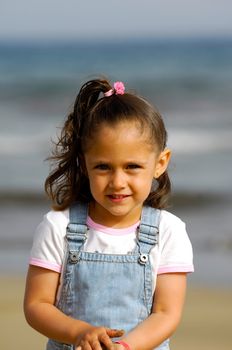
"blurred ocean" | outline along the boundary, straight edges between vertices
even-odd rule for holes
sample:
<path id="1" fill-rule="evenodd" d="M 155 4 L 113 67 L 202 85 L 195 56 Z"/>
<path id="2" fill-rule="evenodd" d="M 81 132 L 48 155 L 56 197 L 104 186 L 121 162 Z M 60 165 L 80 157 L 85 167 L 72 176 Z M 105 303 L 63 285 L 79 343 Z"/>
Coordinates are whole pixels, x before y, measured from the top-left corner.
<path id="1" fill-rule="evenodd" d="M 49 155 L 51 144 L 71 107 L 80 86 L 84 81 L 100 76 L 106 76 L 113 81 L 120 80 L 125 82 L 127 90 L 133 90 L 146 97 L 157 106 L 164 118 L 169 134 L 169 145 L 173 151 L 173 157 L 170 168 L 174 194 L 172 211 L 177 214 L 187 222 L 188 231 L 194 246 L 196 271 L 191 278 L 192 283 L 232 285 L 232 227 L 231 222 L 232 204 L 232 40 L 213 40 L 167 41 L 120 42 L 98 42 L 34 43 L 0 43 L 0 173 L 0 273 L 15 272 L 24 272 L 35 227 L 49 207 L 43 196 L 43 184 L 50 166 L 43 160 Z"/>

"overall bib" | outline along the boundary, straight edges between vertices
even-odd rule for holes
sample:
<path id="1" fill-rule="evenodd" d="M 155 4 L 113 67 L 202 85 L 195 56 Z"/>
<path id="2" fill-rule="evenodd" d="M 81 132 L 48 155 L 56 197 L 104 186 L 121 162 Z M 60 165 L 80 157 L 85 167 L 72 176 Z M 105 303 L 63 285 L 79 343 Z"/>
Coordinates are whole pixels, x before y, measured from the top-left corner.
<path id="1" fill-rule="evenodd" d="M 152 291 L 152 273 L 149 255 L 150 250 L 158 243 L 158 232 L 160 211 L 149 207 L 144 207 L 142 213 L 141 221 L 137 237 L 137 244 L 135 250 L 124 255 L 114 254 L 104 254 L 96 252 L 92 253 L 83 251 L 83 246 L 86 239 L 87 230 L 86 221 L 88 213 L 88 207 L 86 204 L 76 203 L 70 207 L 70 220 L 67 229 L 66 240 L 67 238 L 67 249 L 64 267 L 62 272 L 63 278 L 63 283 L 59 299 L 56 306 L 64 313 L 74 318 L 82 320 L 96 326 L 102 326 L 117 329 L 124 329 L 126 333 L 135 327 L 141 322 L 148 317 L 151 311 L 153 298 Z M 60 343 L 50 339 L 47 345 L 47 350 L 74 350 L 75 346 Z M 167 340 L 155 349 L 164 350 L 169 350 L 169 341 Z"/>

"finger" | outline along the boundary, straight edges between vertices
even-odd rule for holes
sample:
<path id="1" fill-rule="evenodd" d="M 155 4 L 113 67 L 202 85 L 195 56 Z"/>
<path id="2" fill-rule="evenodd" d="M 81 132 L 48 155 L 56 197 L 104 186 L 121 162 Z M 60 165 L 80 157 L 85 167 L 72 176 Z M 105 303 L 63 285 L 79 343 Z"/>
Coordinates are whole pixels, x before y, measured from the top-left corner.
<path id="1" fill-rule="evenodd" d="M 76 349 L 77 350 L 82 350 L 82 347 L 81 346 L 77 346 Z"/>
<path id="2" fill-rule="evenodd" d="M 81 349 L 84 350 L 92 350 L 92 348 L 89 342 L 87 341 L 82 340 L 80 344 Z"/>
<path id="3" fill-rule="evenodd" d="M 122 330 L 114 329 L 106 329 L 106 331 L 109 337 L 111 338 L 115 337 L 119 337 L 123 336 L 124 332 L 125 334 L 124 330 L 120 329 Z"/>
<path id="4" fill-rule="evenodd" d="M 107 349 L 111 349 L 109 350 L 113 349 L 113 343 L 110 338 L 107 334 L 104 334 L 100 335 L 99 339 L 103 349 L 105 348 Z"/>
<path id="5" fill-rule="evenodd" d="M 99 340 L 97 339 L 96 339 L 90 343 L 91 347 L 91 349 L 96 350 L 102 350 L 102 347 L 99 341 L 100 339 Z"/>

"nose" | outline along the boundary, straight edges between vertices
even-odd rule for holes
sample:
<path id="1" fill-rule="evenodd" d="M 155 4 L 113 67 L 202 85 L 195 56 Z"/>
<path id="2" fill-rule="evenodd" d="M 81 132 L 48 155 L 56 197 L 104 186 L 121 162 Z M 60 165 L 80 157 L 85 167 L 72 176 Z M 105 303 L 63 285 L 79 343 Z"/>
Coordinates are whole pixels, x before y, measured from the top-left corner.
<path id="1" fill-rule="evenodd" d="M 126 182 L 126 177 L 123 171 L 117 170 L 113 172 L 110 179 L 109 185 L 112 189 L 117 190 L 124 188 L 125 188 Z"/>

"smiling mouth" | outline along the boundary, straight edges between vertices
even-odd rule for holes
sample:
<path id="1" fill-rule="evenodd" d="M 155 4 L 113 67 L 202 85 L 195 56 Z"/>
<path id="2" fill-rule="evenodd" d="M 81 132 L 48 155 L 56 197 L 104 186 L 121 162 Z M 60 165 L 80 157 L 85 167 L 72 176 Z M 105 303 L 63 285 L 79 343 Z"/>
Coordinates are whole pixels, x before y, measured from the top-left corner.
<path id="1" fill-rule="evenodd" d="M 107 195 L 108 198 L 113 201 L 120 201 L 130 196 L 128 195 L 122 195 L 110 194 L 112 195 Z"/>

